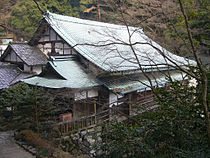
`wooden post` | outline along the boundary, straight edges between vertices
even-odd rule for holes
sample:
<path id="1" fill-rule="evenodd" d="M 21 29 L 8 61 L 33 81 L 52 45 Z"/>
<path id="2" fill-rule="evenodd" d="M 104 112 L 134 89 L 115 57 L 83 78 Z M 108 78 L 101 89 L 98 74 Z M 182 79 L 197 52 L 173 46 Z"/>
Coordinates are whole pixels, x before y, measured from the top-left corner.
<path id="1" fill-rule="evenodd" d="M 66 133 L 68 133 L 69 132 L 68 127 L 69 127 L 67 122 L 66 124 Z"/>
<path id="2" fill-rule="evenodd" d="M 76 114 L 76 110 L 75 101 L 73 104 L 72 112 L 73 116 L 72 116 L 75 120 L 77 116 Z"/>
<path id="3" fill-rule="evenodd" d="M 94 109 L 95 121 L 95 125 L 96 123 L 96 101 L 94 99 Z"/>
<path id="4" fill-rule="evenodd" d="M 128 115 L 132 114 L 131 113 L 131 109 L 132 101 L 132 95 L 130 93 L 129 95 L 128 108 Z"/>
<path id="5" fill-rule="evenodd" d="M 130 117 L 131 113 L 132 107 L 130 102 L 129 107 L 129 112 L 128 113 Z"/>

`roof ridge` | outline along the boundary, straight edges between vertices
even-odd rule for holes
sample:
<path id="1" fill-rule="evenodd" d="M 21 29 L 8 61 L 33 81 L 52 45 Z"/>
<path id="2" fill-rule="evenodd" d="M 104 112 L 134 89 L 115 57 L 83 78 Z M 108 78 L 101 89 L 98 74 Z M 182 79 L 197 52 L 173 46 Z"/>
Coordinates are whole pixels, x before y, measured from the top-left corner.
<path id="1" fill-rule="evenodd" d="M 86 19 L 83 19 L 71 16 L 58 14 L 49 12 L 48 10 L 43 16 L 45 18 L 49 18 L 50 20 L 50 16 L 54 19 L 62 21 L 70 22 L 75 23 L 88 25 L 93 26 L 104 27 L 108 27 L 114 29 L 119 29 L 119 27 L 127 29 L 127 26 L 120 24 L 109 23 L 105 22 L 98 21 Z M 143 30 L 143 28 L 141 27 L 128 26 L 130 28 L 141 29 L 142 32 Z M 67 19 L 62 19 L 58 17 L 62 17 L 69 18 Z M 57 17 L 55 17 L 56 15 Z M 74 21 L 75 20 L 77 21 Z"/>
<path id="2" fill-rule="evenodd" d="M 28 44 L 28 42 L 24 41 L 14 41 L 10 42 L 10 44 Z"/>
<path id="3" fill-rule="evenodd" d="M 57 61 L 67 61 L 71 60 L 74 61 L 78 60 L 78 56 L 76 55 L 69 55 L 65 56 L 50 56 L 49 61 L 54 61 L 52 62 Z"/>
<path id="4" fill-rule="evenodd" d="M 16 67 L 14 68 L 18 67 L 14 64 L 6 63 L 2 63 L 4 64 L 0 64 L 0 67 L 9 67 L 7 66 L 12 67 Z"/>

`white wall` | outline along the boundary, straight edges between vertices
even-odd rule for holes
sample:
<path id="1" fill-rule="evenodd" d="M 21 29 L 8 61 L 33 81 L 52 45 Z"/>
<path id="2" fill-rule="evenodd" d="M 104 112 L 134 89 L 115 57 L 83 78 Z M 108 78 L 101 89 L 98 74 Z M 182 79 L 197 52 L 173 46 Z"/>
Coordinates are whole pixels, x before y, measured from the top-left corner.
<path id="1" fill-rule="evenodd" d="M 61 54 L 61 55 L 64 54 L 71 54 L 76 52 L 73 52 L 71 47 L 57 35 L 57 34 L 53 29 L 49 29 L 49 27 L 45 33 L 44 33 L 39 41 L 40 42 L 47 42 L 49 43 L 45 43 L 44 46 L 41 44 L 39 44 L 39 48 L 44 52 L 48 54 L 49 53 L 51 53 L 51 47 L 52 47 L 51 43 L 48 42 L 52 42 L 59 41 L 55 43 L 55 52 Z"/>
<path id="2" fill-rule="evenodd" d="M 32 71 L 38 73 L 36 74 L 40 74 L 42 71 L 42 66 L 33 66 Z"/>
<path id="3" fill-rule="evenodd" d="M 109 96 L 109 106 L 112 107 L 113 105 L 117 105 L 117 101 L 118 99 L 116 94 L 112 93 L 110 93 Z"/>
<path id="4" fill-rule="evenodd" d="M 75 96 L 75 100 L 80 100 L 88 98 L 97 97 L 98 95 L 98 90 L 94 89 L 90 90 L 86 90 L 78 92 L 76 92 L 74 98 Z"/>
<path id="5" fill-rule="evenodd" d="M 82 91 L 80 92 L 76 92 L 74 97 L 76 102 L 77 99 L 78 100 L 86 99 L 87 98 L 87 94 L 86 91 Z"/>
<path id="6" fill-rule="evenodd" d="M 59 54 L 63 54 L 63 43 L 55 43 L 55 51 L 59 53 Z"/>
<path id="7" fill-rule="evenodd" d="M 123 103 L 121 102 L 122 103 L 118 103 L 118 99 L 123 97 L 123 95 L 115 94 L 110 92 L 109 95 L 109 106 L 112 107 L 114 105 L 118 105 Z"/>
<path id="8" fill-rule="evenodd" d="M 88 90 L 88 98 L 97 97 L 98 95 L 98 91 L 93 89 L 94 90 Z"/>

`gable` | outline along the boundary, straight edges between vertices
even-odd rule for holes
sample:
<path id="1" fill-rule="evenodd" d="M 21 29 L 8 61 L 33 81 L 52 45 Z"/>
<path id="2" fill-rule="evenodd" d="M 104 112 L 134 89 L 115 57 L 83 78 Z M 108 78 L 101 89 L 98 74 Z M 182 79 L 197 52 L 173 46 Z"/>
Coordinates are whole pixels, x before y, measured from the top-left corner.
<path id="1" fill-rule="evenodd" d="M 42 52 L 35 46 L 31 46 L 27 44 L 29 43 L 23 42 L 13 42 L 9 44 L 9 45 L 1 57 L 0 60 L 3 61 L 15 63 L 23 63 L 27 65 L 27 66 L 44 65 L 47 63 L 47 56 Z"/>
<path id="2" fill-rule="evenodd" d="M 10 49 L 10 51 L 3 59 L 2 57 L 2 61 L 6 62 L 19 63 L 23 63 L 23 62 L 17 55 L 14 51 L 15 50 Z"/>
<path id="3" fill-rule="evenodd" d="M 80 58 L 82 63 L 84 64 L 86 68 L 90 70 L 97 75 L 97 74 L 102 73 L 103 73 L 103 70 L 98 67 L 85 58 L 80 54 L 69 44 L 49 25 L 48 24 L 47 25 L 45 20 L 43 20 L 36 32 L 32 38 L 29 43 L 31 45 L 37 45 L 39 49 L 50 56 L 58 56 L 75 55 L 79 55 Z"/>
<path id="4" fill-rule="evenodd" d="M 45 20 L 43 20 L 43 21 L 39 27 L 37 31 L 32 38 L 29 43 L 32 45 L 38 45 L 39 49 L 49 55 L 69 55 L 76 54 L 75 50 L 64 40 L 62 39 L 58 33 L 54 31 L 54 29 L 50 26 L 46 24 Z"/>

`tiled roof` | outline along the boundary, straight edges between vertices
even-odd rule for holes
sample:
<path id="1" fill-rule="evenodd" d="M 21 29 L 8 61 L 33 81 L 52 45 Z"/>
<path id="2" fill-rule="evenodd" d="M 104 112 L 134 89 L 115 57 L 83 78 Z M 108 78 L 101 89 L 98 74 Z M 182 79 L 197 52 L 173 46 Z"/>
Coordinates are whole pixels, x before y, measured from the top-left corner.
<path id="1" fill-rule="evenodd" d="M 47 62 L 47 56 L 42 52 L 35 46 L 31 46 L 24 42 L 13 42 L 11 43 L 10 43 L 8 47 L 11 47 L 20 59 L 28 65 L 30 66 L 37 65 L 45 65 Z M 9 52 L 7 49 L 4 54 L 3 54 L 1 58 L 4 58 Z"/>
<path id="2" fill-rule="evenodd" d="M 5 64 L 1 63 L 0 66 L 0 89 L 2 89 L 10 87 L 11 85 L 16 83 L 20 81 L 20 80 L 31 76 L 35 74 L 27 73 L 23 73 L 19 68 L 18 70 L 17 66 L 10 64 Z"/>
<path id="3" fill-rule="evenodd" d="M 158 69 L 167 67 L 165 63 L 169 63 L 173 65 L 169 60 L 165 60 L 160 54 L 157 49 L 161 50 L 166 56 L 174 61 L 179 65 L 188 65 L 189 60 L 185 58 L 175 55 L 171 53 L 145 35 L 141 28 L 132 27 L 128 27 L 120 25 L 111 24 L 100 22 L 87 20 L 66 16 L 56 14 L 48 12 L 44 15 L 44 17 L 48 24 L 69 44 L 80 54 L 91 62 L 98 66 L 102 69 L 111 72 L 122 71 L 135 70 L 140 68 L 135 57 L 133 51 L 135 51 L 139 60 L 141 64 L 144 69 L 158 68 Z M 132 48 L 128 45 L 130 42 L 134 44 Z M 128 28 L 130 32 L 130 37 L 129 35 Z M 193 60 L 189 62 L 194 63 Z"/>
<path id="4" fill-rule="evenodd" d="M 77 60 L 76 57 L 72 56 L 65 56 L 61 57 L 52 57 L 52 60 L 48 62 L 47 67 L 46 65 L 46 70 L 39 75 L 31 78 L 25 79 L 22 81 L 28 84 L 35 85 L 43 87 L 52 88 L 69 88 L 73 89 L 86 88 L 94 87 L 99 85 L 94 76 L 85 71 Z"/>
<path id="5" fill-rule="evenodd" d="M 149 81 L 148 80 L 142 73 L 138 73 L 138 74 L 125 75 L 117 76 L 112 76 L 102 77 L 98 79 L 110 90 L 116 93 L 119 93 L 124 94 L 139 90 L 140 92 L 141 90 L 143 91 L 151 86 Z M 169 71 L 155 72 L 148 72 L 147 75 L 151 80 L 152 82 L 152 86 L 157 87 L 161 87 L 168 83 L 169 80 L 166 78 L 170 76 L 174 81 L 180 81 L 187 77 L 182 73 L 181 72 L 174 70 Z"/>
<path id="6" fill-rule="evenodd" d="M 12 85 L 16 83 L 21 81 L 22 80 L 33 76 L 37 74 L 35 73 L 23 72 L 21 73 L 9 84 Z"/>

